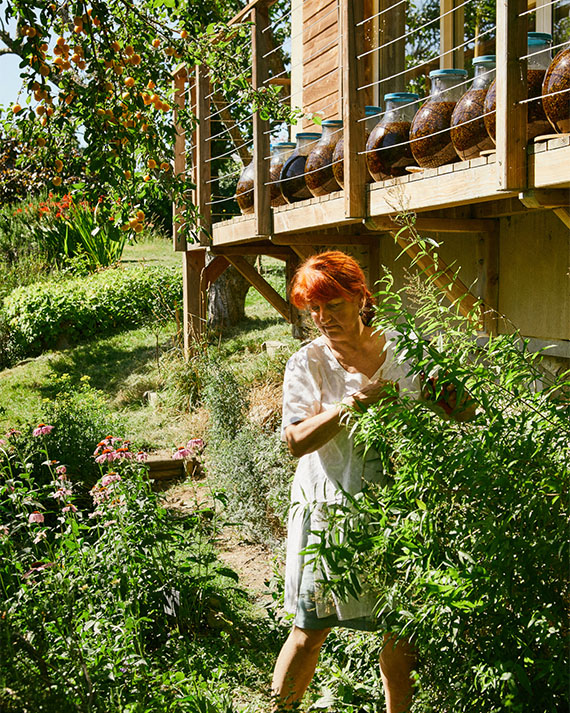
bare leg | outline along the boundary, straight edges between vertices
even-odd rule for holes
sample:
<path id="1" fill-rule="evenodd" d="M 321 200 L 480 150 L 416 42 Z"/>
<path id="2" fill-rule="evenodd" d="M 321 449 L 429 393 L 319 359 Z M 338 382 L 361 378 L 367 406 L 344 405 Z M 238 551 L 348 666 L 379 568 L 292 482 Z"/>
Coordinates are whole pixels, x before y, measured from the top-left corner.
<path id="1" fill-rule="evenodd" d="M 396 640 L 393 634 L 384 634 L 384 647 L 380 654 L 380 665 L 386 700 L 387 713 L 405 713 L 410 707 L 412 696 L 412 683 L 410 675 L 415 663 L 414 647 L 405 639 Z"/>
<path id="2" fill-rule="evenodd" d="M 274 711 L 290 710 L 294 702 L 300 701 L 313 677 L 321 647 L 331 629 L 316 630 L 302 629 L 294 626 L 278 657 L 273 675 L 272 692 L 274 699 Z"/>

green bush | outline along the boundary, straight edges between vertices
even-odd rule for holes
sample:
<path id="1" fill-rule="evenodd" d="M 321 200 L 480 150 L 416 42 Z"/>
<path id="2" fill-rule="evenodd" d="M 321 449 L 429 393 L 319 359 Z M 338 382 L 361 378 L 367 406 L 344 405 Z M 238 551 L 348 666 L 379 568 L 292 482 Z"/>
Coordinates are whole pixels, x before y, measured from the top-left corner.
<path id="1" fill-rule="evenodd" d="M 4 301 L 4 313 L 12 331 L 14 341 L 25 355 L 34 356 L 49 348 L 76 343 L 92 336 L 139 324 L 151 316 L 163 311 L 165 304 L 172 305 L 182 301 L 182 279 L 180 271 L 163 267 L 139 266 L 127 269 L 117 268 L 106 270 L 84 278 L 71 278 L 54 283 L 31 285 L 14 290 Z"/>
<path id="2" fill-rule="evenodd" d="M 411 711 L 444 710 L 459 713 L 560 713 L 568 704 L 567 610 L 570 592 L 568 577 L 568 489 L 570 485 L 570 379 L 568 373 L 556 379 L 541 372 L 539 355 L 528 354 L 524 340 L 515 334 L 492 337 L 483 345 L 477 341 L 476 322 L 443 307 L 439 294 L 429 289 L 414 295 L 419 301 L 415 316 L 404 309 L 402 293 L 394 293 L 388 279 L 380 293 L 377 326 L 399 332 L 398 355 L 409 360 L 414 375 L 441 376 L 436 383 L 437 399 L 444 382 L 454 386 L 459 396 L 468 395 L 478 406 L 473 420 L 446 419 L 436 406 L 404 396 L 394 406 L 372 407 L 357 420 L 356 439 L 380 452 L 386 472 L 394 477 L 391 489 L 371 489 L 339 508 L 317 549 L 327 561 L 334 587 L 340 592 L 358 591 L 357 573 L 378 592 L 378 615 L 387 629 L 413 637 L 419 653 L 416 694 Z"/>

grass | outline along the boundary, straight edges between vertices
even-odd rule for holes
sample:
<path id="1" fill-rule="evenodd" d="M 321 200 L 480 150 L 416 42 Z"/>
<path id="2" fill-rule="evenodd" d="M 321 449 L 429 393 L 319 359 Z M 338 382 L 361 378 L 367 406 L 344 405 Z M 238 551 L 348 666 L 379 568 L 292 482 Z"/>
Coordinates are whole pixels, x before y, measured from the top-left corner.
<path id="1" fill-rule="evenodd" d="M 175 322 L 152 321 L 141 327 L 91 340 L 73 348 L 49 352 L 0 373 L 0 431 L 42 418 L 43 401 L 52 399 L 58 391 L 58 378 L 67 373 L 71 383 L 79 385 L 81 378 L 87 376 L 92 386 L 100 391 L 113 409 L 119 412 L 128 429 L 125 436 L 151 450 L 169 450 L 192 437 L 202 436 L 205 426 L 203 412 L 188 413 L 172 400 L 172 371 L 180 367 L 180 346 L 177 339 Z M 263 381 L 281 382 L 285 358 L 298 347 L 298 342 L 292 338 L 290 327 L 266 300 L 252 288 L 246 297 L 246 319 L 220 336 L 210 338 L 221 356 L 245 382 L 253 384 Z M 142 262 L 171 265 L 180 264 L 182 258 L 172 250 L 171 241 L 163 238 L 146 239 L 125 248 L 123 263 Z M 279 262 L 264 257 L 265 278 L 283 295 L 285 288 Z M 271 358 L 263 348 L 265 341 L 277 341 L 284 344 L 283 350 Z"/>

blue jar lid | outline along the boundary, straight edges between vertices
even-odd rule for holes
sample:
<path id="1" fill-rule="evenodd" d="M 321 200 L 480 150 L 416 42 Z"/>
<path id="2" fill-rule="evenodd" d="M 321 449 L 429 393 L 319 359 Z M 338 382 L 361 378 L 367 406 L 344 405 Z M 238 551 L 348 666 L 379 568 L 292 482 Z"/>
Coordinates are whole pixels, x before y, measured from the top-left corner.
<path id="1" fill-rule="evenodd" d="M 434 70 L 430 71 L 429 76 L 430 78 L 437 77 L 451 76 L 464 77 L 468 74 L 466 70 L 462 69 L 448 68 L 450 69 L 444 69 Z"/>
<path id="2" fill-rule="evenodd" d="M 393 93 L 389 93 L 384 95 L 384 101 L 403 102 L 410 102 L 419 99 L 419 95 L 417 93 L 407 92 L 397 92 Z"/>
<path id="3" fill-rule="evenodd" d="M 485 56 L 480 56 L 473 58 L 472 62 L 474 66 L 475 65 L 490 63 L 495 63 L 496 65 L 496 55 L 483 55 Z"/>
<path id="4" fill-rule="evenodd" d="M 322 121 L 322 126 L 331 126 L 338 127 L 343 125 L 343 121 L 341 120 L 334 120 L 328 119 Z"/>
<path id="5" fill-rule="evenodd" d="M 299 139 L 299 138 L 304 139 L 317 139 L 321 138 L 321 134 L 313 132 L 301 132 L 296 134 L 296 138 Z"/>
<path id="6" fill-rule="evenodd" d="M 296 143 L 292 142 L 278 142 L 274 144 L 271 144 L 271 148 L 294 148 L 296 147 Z"/>
<path id="7" fill-rule="evenodd" d="M 382 110 L 381 106 L 367 105 L 365 107 L 365 116 L 373 116 L 382 111 Z"/>
<path id="8" fill-rule="evenodd" d="M 548 43 L 552 41 L 552 35 L 548 33 L 538 32 L 529 32 L 527 35 L 527 45 L 536 45 Z"/>

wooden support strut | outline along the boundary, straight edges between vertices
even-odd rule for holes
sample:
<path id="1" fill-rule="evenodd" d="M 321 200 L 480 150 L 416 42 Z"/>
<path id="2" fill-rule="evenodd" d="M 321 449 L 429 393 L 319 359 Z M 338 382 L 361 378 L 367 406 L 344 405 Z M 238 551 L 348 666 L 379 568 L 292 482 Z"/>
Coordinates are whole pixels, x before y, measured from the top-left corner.
<path id="1" fill-rule="evenodd" d="M 358 91 L 359 86 L 364 86 L 364 62 L 357 59 L 358 55 L 363 53 L 364 37 L 361 28 L 355 25 L 363 20 L 363 1 L 355 2 L 351 0 L 341 0 L 343 43 L 342 69 L 344 145 L 344 205 L 346 218 L 364 218 L 366 214 L 366 187 L 367 171 L 364 156 L 358 154 L 365 148 L 365 121 L 358 121 L 365 116 L 365 95 L 363 91 Z"/>
<path id="2" fill-rule="evenodd" d="M 269 236 L 272 231 L 272 213 L 270 205 L 269 174 L 269 158 L 270 152 L 269 121 L 262 119 L 258 110 L 253 114 L 254 164 L 255 173 L 254 182 L 254 208 L 256 224 L 256 235 L 261 236 Z M 252 29 L 252 87 L 257 90 L 263 88 L 264 82 L 268 77 L 268 63 L 263 59 L 269 50 L 268 34 L 267 30 L 270 26 L 267 4 L 258 4 L 252 11 L 253 24 Z"/>
<path id="3" fill-rule="evenodd" d="M 206 317 L 206 300 L 207 290 L 202 277 L 205 266 L 205 249 L 201 250 L 187 251 L 183 254 L 183 290 L 184 312 L 184 350 L 186 355 L 190 354 L 192 341 L 201 336 Z"/>
<path id="4" fill-rule="evenodd" d="M 209 205 L 211 198 L 210 180 L 211 176 L 211 165 L 210 161 L 211 155 L 210 124 L 208 117 L 210 113 L 210 103 L 208 98 L 210 86 L 207 67 L 203 66 L 196 66 L 196 115 L 198 123 L 195 134 L 195 154 L 196 158 L 195 165 L 195 202 L 199 215 L 197 242 L 203 245 L 209 245 L 211 238 L 211 205 Z"/>
<path id="5" fill-rule="evenodd" d="M 233 255 L 225 257 L 251 285 L 289 322 L 291 318 L 290 307 L 289 303 L 280 296 L 274 289 L 243 257 Z"/>
<path id="6" fill-rule="evenodd" d="M 174 128 L 175 132 L 174 147 L 174 175 L 177 176 L 184 173 L 186 165 L 185 154 L 185 148 L 186 144 L 184 132 L 178 122 L 178 114 L 184 107 L 185 101 L 184 92 L 186 85 L 187 72 L 185 68 L 178 70 L 173 79 L 174 97 Z M 173 247 L 174 251 L 184 251 L 186 248 L 186 242 L 181 221 L 182 213 L 179 205 L 173 202 Z"/>

